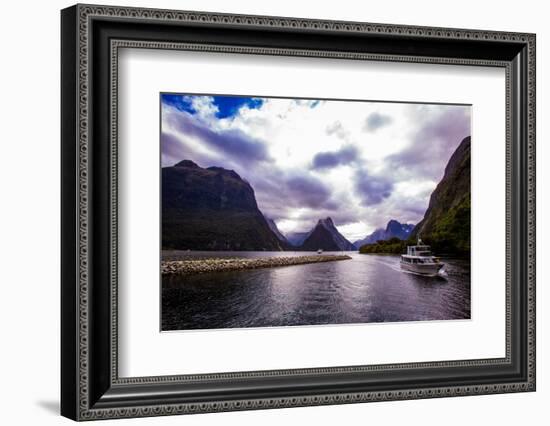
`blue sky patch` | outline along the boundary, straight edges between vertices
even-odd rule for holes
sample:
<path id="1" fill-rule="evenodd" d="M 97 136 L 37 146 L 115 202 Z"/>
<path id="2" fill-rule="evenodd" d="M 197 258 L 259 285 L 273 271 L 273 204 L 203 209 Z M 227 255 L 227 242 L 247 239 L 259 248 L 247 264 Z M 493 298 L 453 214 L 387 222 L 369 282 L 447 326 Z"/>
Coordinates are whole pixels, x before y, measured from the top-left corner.
<path id="1" fill-rule="evenodd" d="M 168 105 L 173 106 L 179 110 L 188 112 L 192 114 L 196 112 L 192 106 L 190 100 L 186 96 L 174 94 L 162 94 L 161 97 L 162 103 Z"/>
<path id="2" fill-rule="evenodd" d="M 260 108 L 264 101 L 262 98 L 227 96 L 211 96 L 213 103 L 218 109 L 215 117 L 222 119 L 236 115 L 240 108 L 246 106 L 251 109 L 255 109 Z M 194 97 L 200 96 L 198 95 L 161 94 L 162 104 L 173 106 L 179 110 L 188 112 L 194 114 L 197 112 L 193 106 L 191 100 Z"/>
<path id="3" fill-rule="evenodd" d="M 230 117 L 236 114 L 241 107 L 247 106 L 251 109 L 255 109 L 260 108 L 264 101 L 260 98 L 243 97 L 227 96 L 213 96 L 214 103 L 218 108 L 218 113 L 215 115 L 219 118 L 223 118 Z"/>

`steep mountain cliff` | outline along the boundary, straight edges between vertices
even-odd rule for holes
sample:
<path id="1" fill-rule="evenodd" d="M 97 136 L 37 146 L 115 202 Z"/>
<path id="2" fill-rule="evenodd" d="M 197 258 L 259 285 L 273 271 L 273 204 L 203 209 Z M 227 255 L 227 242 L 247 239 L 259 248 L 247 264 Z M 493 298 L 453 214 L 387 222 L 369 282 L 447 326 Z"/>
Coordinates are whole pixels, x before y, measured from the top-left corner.
<path id="1" fill-rule="evenodd" d="M 355 250 L 355 247 L 342 235 L 338 231 L 330 217 L 324 219 L 320 219 L 316 225 L 303 242 L 299 250 L 310 251 L 314 251 L 320 249 L 327 251 L 350 251 Z"/>
<path id="2" fill-rule="evenodd" d="M 466 253 L 470 251 L 470 235 L 471 173 L 470 165 L 471 151 L 471 138 L 467 137 L 460 144 L 451 157 L 446 167 L 444 175 L 431 196 L 428 208 L 424 216 L 411 233 L 411 239 L 415 239 L 418 235 L 438 253 Z"/>
<path id="3" fill-rule="evenodd" d="M 162 168 L 162 247 L 166 249 L 217 250 L 283 250 L 284 246 L 270 228 L 265 218 L 258 208 L 252 187 L 235 172 L 218 167 L 202 168 L 190 160 L 183 160 L 174 166 Z"/>
<path id="4" fill-rule="evenodd" d="M 266 221 L 268 225 L 272 232 L 276 235 L 280 242 L 284 243 L 286 245 L 290 244 L 285 236 L 281 233 L 273 219 L 266 217 Z"/>
<path id="5" fill-rule="evenodd" d="M 414 224 L 403 224 L 397 221 L 392 219 L 387 224 L 386 228 L 380 228 L 376 230 L 363 239 L 356 241 L 353 243 L 356 248 L 360 248 L 362 245 L 375 243 L 381 240 L 388 240 L 392 238 L 397 238 L 401 240 L 407 240 L 411 234 L 411 232 L 414 228 Z"/>

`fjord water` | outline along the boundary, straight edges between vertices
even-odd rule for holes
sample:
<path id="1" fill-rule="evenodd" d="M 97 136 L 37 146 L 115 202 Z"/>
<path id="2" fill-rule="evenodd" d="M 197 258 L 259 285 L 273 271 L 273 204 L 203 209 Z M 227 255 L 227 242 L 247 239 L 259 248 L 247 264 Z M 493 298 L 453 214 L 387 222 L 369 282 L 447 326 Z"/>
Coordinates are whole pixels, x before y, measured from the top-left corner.
<path id="1" fill-rule="evenodd" d="M 190 276 L 164 276 L 162 280 L 162 330 L 220 329 L 225 328 L 365 323 L 376 322 L 470 319 L 470 259 L 441 259 L 445 264 L 443 276 L 427 277 L 400 271 L 399 256 L 391 255 L 367 255 L 355 253 L 344 253 L 352 256 L 350 260 L 263 269 L 213 273 Z M 301 256 L 312 253 L 300 252 L 181 252 L 162 257 L 173 259 L 184 258 Z"/>

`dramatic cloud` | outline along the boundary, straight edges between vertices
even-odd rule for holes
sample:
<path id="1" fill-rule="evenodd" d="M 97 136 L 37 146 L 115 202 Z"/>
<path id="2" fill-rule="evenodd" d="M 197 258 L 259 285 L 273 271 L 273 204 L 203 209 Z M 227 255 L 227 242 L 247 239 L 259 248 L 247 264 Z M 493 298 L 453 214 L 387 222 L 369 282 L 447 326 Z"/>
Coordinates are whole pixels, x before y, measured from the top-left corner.
<path id="1" fill-rule="evenodd" d="M 404 178 L 413 178 L 418 175 L 422 175 L 438 181 L 442 177 L 444 168 L 434 166 L 447 162 L 458 145 L 465 137 L 470 136 L 470 115 L 469 108 L 454 106 L 448 106 L 444 109 L 435 110 L 430 106 L 423 105 L 418 107 L 412 114 L 420 118 L 427 115 L 432 119 L 424 121 L 420 128 L 413 130 L 410 144 L 400 152 L 389 156 L 387 160 L 388 167 L 396 171 Z"/>
<path id="2" fill-rule="evenodd" d="M 335 167 L 341 165 L 345 165 L 350 163 L 354 161 L 358 155 L 357 150 L 354 146 L 349 145 L 343 147 L 339 150 L 334 152 L 324 152 L 318 153 L 314 156 L 313 161 L 312 168 L 317 169 L 330 168 Z"/>
<path id="3" fill-rule="evenodd" d="M 178 112 L 174 111 L 167 111 L 163 119 L 163 123 L 167 128 L 172 129 L 187 138 L 192 138 L 197 139 L 208 145 L 212 148 L 220 151 L 232 157 L 237 157 L 245 161 L 265 161 L 269 159 L 267 151 L 266 144 L 252 137 L 237 129 L 220 130 L 218 131 L 212 129 L 200 121 L 193 119 L 193 116 L 186 112 Z"/>
<path id="4" fill-rule="evenodd" d="M 203 167 L 216 166 L 234 170 L 253 187 L 259 208 L 267 216 L 274 219 L 283 233 L 309 231 L 320 218 L 331 217 L 340 231 L 351 241 L 359 239 L 393 219 L 408 223 L 419 223 L 428 205 L 430 196 L 443 174 L 447 162 L 462 139 L 470 134 L 470 107 L 466 106 L 334 101 L 320 101 L 307 99 L 255 98 L 232 96 L 200 96 L 171 94 L 162 96 L 161 160 L 164 167 L 188 158 Z"/>
<path id="5" fill-rule="evenodd" d="M 330 197 L 330 191 L 324 186 L 320 180 L 307 176 L 297 176 L 289 179 L 286 183 L 287 188 L 289 189 L 290 195 L 301 201 L 305 207 L 310 207 L 317 208 L 322 206 Z"/>
<path id="6" fill-rule="evenodd" d="M 161 144 L 162 148 L 161 153 L 161 160 L 162 164 L 175 164 L 183 158 L 190 157 L 192 154 L 185 145 L 181 144 L 179 139 L 174 135 L 168 133 L 162 132 L 161 135 Z"/>
<path id="7" fill-rule="evenodd" d="M 373 112 L 366 118 L 364 126 L 364 130 L 373 132 L 384 126 L 388 125 L 392 122 L 392 118 L 388 115 L 384 115 L 377 112 Z"/>
<path id="8" fill-rule="evenodd" d="M 363 205 L 368 206 L 379 204 L 391 195 L 393 188 L 393 184 L 390 177 L 369 175 L 365 170 L 358 170 L 355 175 L 355 179 L 354 183 L 356 192 L 360 198 Z"/>

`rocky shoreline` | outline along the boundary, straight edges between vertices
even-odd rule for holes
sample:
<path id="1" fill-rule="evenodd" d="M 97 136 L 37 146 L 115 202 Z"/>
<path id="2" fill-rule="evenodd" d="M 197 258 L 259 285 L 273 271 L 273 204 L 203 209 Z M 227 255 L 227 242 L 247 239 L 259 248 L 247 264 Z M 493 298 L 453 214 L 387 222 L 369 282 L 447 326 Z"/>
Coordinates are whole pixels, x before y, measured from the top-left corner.
<path id="1" fill-rule="evenodd" d="M 168 275 L 172 274 L 185 275 L 242 270 L 265 268 L 288 266 L 327 262 L 352 259 L 347 255 L 307 255 L 309 256 L 286 257 L 246 258 L 213 258 L 207 259 L 183 260 L 161 261 L 161 271 L 163 275 Z"/>

